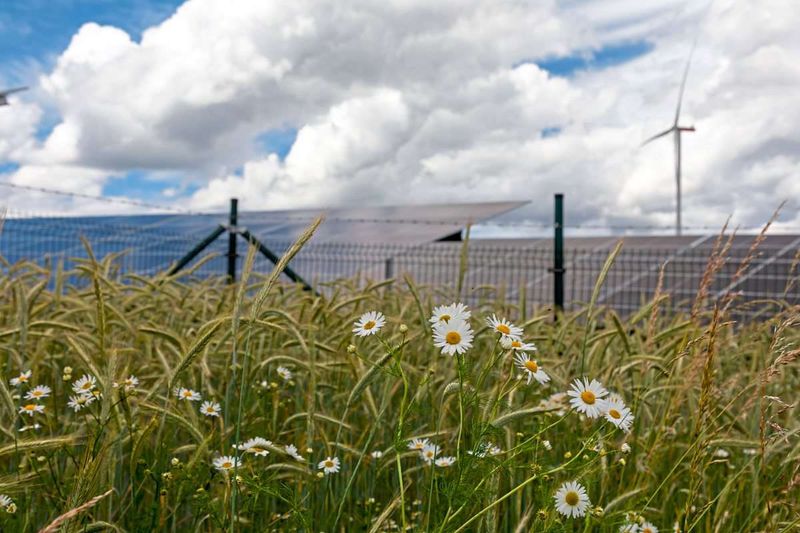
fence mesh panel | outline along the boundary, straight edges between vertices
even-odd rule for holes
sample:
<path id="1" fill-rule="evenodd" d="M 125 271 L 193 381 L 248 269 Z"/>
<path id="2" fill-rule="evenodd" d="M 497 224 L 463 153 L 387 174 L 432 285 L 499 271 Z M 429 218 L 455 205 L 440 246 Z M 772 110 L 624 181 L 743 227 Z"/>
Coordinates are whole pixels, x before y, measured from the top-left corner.
<path id="1" fill-rule="evenodd" d="M 117 264 L 120 272 L 150 275 L 169 269 L 211 231 L 207 229 L 169 228 L 169 218 L 150 226 L 100 223 L 89 218 L 35 217 L 6 219 L 0 235 L 0 253 L 6 270 L 18 261 L 29 261 L 52 266 L 60 262 L 67 271 L 75 267 L 76 259 L 87 258 L 80 236 L 89 242 L 95 255 L 120 254 Z M 419 245 L 402 245 L 387 243 L 316 243 L 312 240 L 291 263 L 291 268 L 316 287 L 340 278 L 358 278 L 364 282 L 409 276 L 418 284 L 441 288 L 455 288 L 460 270 L 462 244 L 457 242 L 438 242 Z M 658 239 L 640 239 L 623 247 L 600 293 L 599 302 L 625 315 L 635 311 L 653 296 L 663 266 L 663 293 L 670 295 L 672 308 L 686 311 L 691 309 L 716 239 L 712 236 L 698 238 L 689 245 L 662 245 Z M 525 301 L 532 306 L 549 306 L 553 300 L 552 243 L 545 241 L 475 241 L 470 242 L 464 281 L 465 298 L 474 303 L 485 297 L 501 295 L 509 301 Z M 737 273 L 750 250 L 753 238 L 740 236 L 733 239 L 724 264 L 710 284 L 709 293 L 712 297 L 734 290 L 742 302 L 779 301 L 800 305 L 800 285 L 798 279 L 800 236 L 783 235 L 768 238 L 761 245 L 744 273 Z M 565 249 L 565 300 L 568 308 L 574 308 L 589 300 L 597 278 L 614 244 L 613 239 L 597 240 L 595 247 L 583 242 L 572 247 L 568 238 Z M 189 266 L 211 254 L 212 258 L 195 271 L 196 276 L 221 276 L 227 273 L 227 239 L 223 235 Z M 292 243 L 263 239 L 264 244 L 279 255 Z M 269 273 L 273 265 L 259 254 L 255 267 L 256 272 Z M 240 269 L 248 244 L 240 238 L 238 264 Z"/>

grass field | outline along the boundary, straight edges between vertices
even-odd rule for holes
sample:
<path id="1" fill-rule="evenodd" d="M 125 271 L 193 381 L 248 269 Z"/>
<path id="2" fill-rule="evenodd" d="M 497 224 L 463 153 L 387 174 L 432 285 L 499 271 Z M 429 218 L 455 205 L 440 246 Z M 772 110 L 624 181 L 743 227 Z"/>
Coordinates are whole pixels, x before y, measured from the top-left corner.
<path id="1" fill-rule="evenodd" d="M 768 321 L 739 325 L 728 319 L 736 300 L 704 301 L 702 287 L 693 317 L 669 313 L 667 296 L 658 296 L 635 315 L 623 318 L 590 302 L 579 311 L 554 318 L 546 309 L 528 316 L 526 301 L 507 301 L 490 288 L 436 291 L 403 279 L 363 286 L 347 279 L 324 288 L 324 298 L 253 274 L 234 287 L 221 280 L 192 280 L 190 272 L 173 278 L 119 276 L 111 258 L 85 261 L 75 272 L 51 272 L 30 264 L 14 265 L 0 281 L 1 410 L 1 531 L 116 531 L 604 531 L 786 531 L 800 529 L 799 310 L 785 307 Z M 430 321 L 436 307 L 466 298 L 472 303 L 468 320 Z M 518 347 L 506 336 L 486 322 L 493 314 L 523 329 Z M 582 377 L 599 382 L 614 398 L 592 384 L 593 395 L 566 395 Z M 433 344 L 435 335 L 449 352 L 472 335 L 471 345 L 461 354 L 448 355 Z M 514 362 L 532 342 L 538 350 L 527 352 L 537 365 Z M 369 310 L 385 315 L 361 319 L 363 337 L 354 333 L 355 323 Z M 422 439 L 423 450 L 410 449 L 413 439 Z M 67 285 L 77 275 L 84 283 Z"/>

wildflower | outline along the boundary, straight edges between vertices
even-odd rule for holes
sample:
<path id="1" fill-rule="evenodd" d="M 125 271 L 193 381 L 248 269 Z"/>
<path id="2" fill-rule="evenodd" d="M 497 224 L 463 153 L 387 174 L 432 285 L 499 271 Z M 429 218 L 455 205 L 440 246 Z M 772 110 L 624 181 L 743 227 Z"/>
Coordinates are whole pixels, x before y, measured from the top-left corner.
<path id="1" fill-rule="evenodd" d="M 93 402 L 97 399 L 94 395 L 80 395 L 75 396 L 70 396 L 70 400 L 68 401 L 67 405 L 75 411 L 73 412 L 77 412 Z"/>
<path id="2" fill-rule="evenodd" d="M 469 311 L 466 305 L 462 303 L 453 303 L 453 304 L 434 307 L 432 316 L 429 320 L 431 324 L 435 325 L 441 323 L 447 323 L 451 320 L 458 320 L 467 321 L 471 316 L 471 311 Z"/>
<path id="3" fill-rule="evenodd" d="M 496 315 L 491 315 L 493 316 L 487 319 L 487 324 L 496 332 L 501 334 L 501 339 L 505 338 L 513 340 L 520 340 L 524 330 L 520 327 L 514 325 L 505 319 L 498 319 Z"/>
<path id="4" fill-rule="evenodd" d="M 507 337 L 502 337 L 500 342 L 502 347 L 505 349 L 520 352 L 525 352 L 538 351 L 538 348 L 532 343 L 525 343 L 520 340 Z"/>
<path id="5" fill-rule="evenodd" d="M 290 444 L 285 446 L 285 450 L 287 454 L 291 456 L 295 459 L 299 461 L 304 461 L 304 459 L 298 452 L 298 450 L 296 446 Z"/>
<path id="6" fill-rule="evenodd" d="M 354 324 L 355 328 L 351 331 L 357 335 L 363 337 L 371 335 L 379 331 L 385 323 L 385 316 L 381 313 L 377 311 L 371 311 L 363 314 Z"/>
<path id="7" fill-rule="evenodd" d="M 622 525 L 619 529 L 619 533 L 638 533 L 640 532 L 639 525 L 634 523 L 627 523 Z"/>
<path id="8" fill-rule="evenodd" d="M 658 528 L 651 523 L 647 521 L 645 521 L 641 526 L 639 532 L 642 533 L 658 533 Z"/>
<path id="9" fill-rule="evenodd" d="M 12 504 L 13 504 L 13 500 L 8 496 L 4 494 L 0 494 L 0 507 L 5 508 L 6 508 Z"/>
<path id="10" fill-rule="evenodd" d="M 96 378 L 93 376 L 85 374 L 79 379 L 74 382 L 72 388 L 75 393 L 82 395 L 88 395 L 92 394 L 97 382 Z"/>
<path id="11" fill-rule="evenodd" d="M 514 359 L 516 366 L 521 370 L 527 374 L 527 384 L 529 385 L 534 378 L 540 384 L 544 385 L 550 381 L 550 377 L 540 368 L 535 360 L 530 359 L 528 355 L 524 353 L 518 353 Z"/>
<path id="12" fill-rule="evenodd" d="M 179 400 L 194 401 L 201 401 L 202 398 L 200 393 L 186 388 L 180 387 L 174 389 L 174 393 Z"/>
<path id="13" fill-rule="evenodd" d="M 292 379 L 292 373 L 288 368 L 281 366 L 279 366 L 276 370 L 277 374 L 285 381 L 288 381 Z"/>
<path id="14" fill-rule="evenodd" d="M 552 450 L 552 445 L 549 440 L 543 440 L 542 443 L 545 449 L 549 451 L 550 450 Z"/>
<path id="15" fill-rule="evenodd" d="M 201 405 L 199 411 L 204 415 L 208 417 L 220 417 L 221 407 L 220 403 L 209 401 L 204 401 Z"/>
<path id="16" fill-rule="evenodd" d="M 6 510 L 9 514 L 13 514 L 16 512 L 17 508 L 16 504 L 12 502 L 13 503 L 9 504 L 6 508 Z"/>
<path id="17" fill-rule="evenodd" d="M 113 385 L 116 389 L 117 388 L 122 385 L 126 391 L 134 389 L 140 383 L 137 377 L 133 375 L 128 376 L 130 377 L 124 379 L 121 383 L 114 382 Z"/>
<path id="18" fill-rule="evenodd" d="M 602 402 L 604 409 L 604 414 L 605 418 L 617 427 L 627 433 L 629 432 L 634 419 L 634 416 L 629 408 L 625 406 L 623 402 L 615 399 L 616 400 L 606 401 Z"/>
<path id="19" fill-rule="evenodd" d="M 328 457 L 322 461 L 318 464 L 318 468 L 323 471 L 325 475 L 339 472 L 340 468 L 340 460 L 336 457 Z"/>
<path id="20" fill-rule="evenodd" d="M 714 457 L 722 459 L 727 459 L 730 455 L 730 453 L 724 449 L 720 448 L 717 448 L 714 452 Z"/>
<path id="21" fill-rule="evenodd" d="M 456 459 L 454 457 L 450 456 L 444 456 L 446 457 L 437 458 L 435 461 L 435 465 L 438 467 L 447 467 L 451 466 L 455 463 Z"/>
<path id="22" fill-rule="evenodd" d="M 171 460 L 171 465 L 174 466 L 178 466 L 180 463 L 180 459 L 176 457 L 173 457 Z"/>
<path id="23" fill-rule="evenodd" d="M 408 442 L 408 447 L 410 450 L 421 451 L 426 447 L 430 445 L 430 441 L 426 438 L 421 439 L 415 438 Z"/>
<path id="24" fill-rule="evenodd" d="M 399 328 L 399 332 L 402 334 L 404 334 L 408 332 L 408 326 L 405 324 L 400 324 Z"/>
<path id="25" fill-rule="evenodd" d="M 590 500 L 584 487 L 579 483 L 575 481 L 563 483 L 554 496 L 555 504 L 557 511 L 568 518 L 581 517 L 585 515 L 586 510 L 591 504 Z"/>
<path id="26" fill-rule="evenodd" d="M 374 450 L 376 451 L 371 452 L 370 456 L 374 459 L 379 459 L 383 456 L 383 452 L 379 450 Z"/>
<path id="27" fill-rule="evenodd" d="M 573 384 L 571 389 L 567 393 L 571 398 L 570 403 L 578 412 L 586 414 L 590 418 L 598 418 L 602 413 L 602 402 L 599 401 L 608 394 L 606 390 L 597 380 L 592 380 L 590 384 L 584 377 L 583 380 L 576 379 Z"/>
<path id="28" fill-rule="evenodd" d="M 36 413 L 43 413 L 45 409 L 44 405 L 36 404 L 27 404 L 20 407 L 19 414 L 27 414 L 32 417 Z"/>
<path id="29" fill-rule="evenodd" d="M 37 400 L 37 401 L 50 395 L 51 391 L 51 388 L 45 385 L 40 385 L 35 387 L 26 393 L 25 399 L 33 400 Z"/>
<path id="30" fill-rule="evenodd" d="M 241 466 L 242 462 L 238 457 L 230 456 L 221 456 L 214 459 L 213 464 L 216 469 L 220 471 L 225 472 L 232 470 L 236 467 Z"/>
<path id="31" fill-rule="evenodd" d="M 19 386 L 23 384 L 28 383 L 32 374 L 32 370 L 28 370 L 28 371 L 20 373 L 17 377 L 13 378 L 9 381 L 10 385 L 15 386 Z"/>
<path id="32" fill-rule="evenodd" d="M 429 464 L 435 459 L 438 454 L 439 450 L 438 446 L 432 444 L 428 444 L 421 452 L 421 456 L 424 461 Z"/>
<path id="33" fill-rule="evenodd" d="M 442 353 L 447 355 L 462 354 L 472 347 L 473 333 L 471 327 L 466 321 L 451 319 L 448 323 L 440 322 L 434 326 L 433 333 L 434 346 L 441 349 Z"/>
<path id="34" fill-rule="evenodd" d="M 255 455 L 264 457 L 268 455 L 269 453 L 268 447 L 270 447 L 274 444 L 270 441 L 260 437 L 256 437 L 248 440 L 243 444 L 238 446 L 238 449 L 247 453 L 251 453 Z"/>
<path id="35" fill-rule="evenodd" d="M 620 448 L 620 450 L 624 453 L 630 453 L 631 449 L 630 445 L 627 443 L 623 443 Z"/>

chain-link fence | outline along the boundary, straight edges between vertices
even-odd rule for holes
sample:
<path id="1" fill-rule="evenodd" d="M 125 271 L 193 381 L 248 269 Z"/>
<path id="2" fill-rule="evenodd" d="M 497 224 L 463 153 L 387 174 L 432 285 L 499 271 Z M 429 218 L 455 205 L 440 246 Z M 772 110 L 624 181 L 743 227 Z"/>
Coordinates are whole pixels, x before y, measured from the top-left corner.
<path id="1" fill-rule="evenodd" d="M 71 270 L 77 259 L 87 257 L 80 237 L 84 237 L 97 257 L 118 253 L 118 271 L 148 275 L 167 270 L 207 235 L 208 229 L 170 227 L 168 218 L 152 224 L 101 223 L 92 219 L 36 217 L 7 219 L 0 235 L 0 253 L 5 269 L 22 260 Z M 437 242 L 418 245 L 332 242 L 317 243 L 312 240 L 291 263 L 291 267 L 318 290 L 324 291 L 326 282 L 342 278 L 356 278 L 364 282 L 409 276 L 417 284 L 440 288 L 456 288 L 462 261 L 462 242 Z M 673 309 L 689 310 L 698 291 L 716 239 L 711 235 L 685 238 L 647 237 L 627 238 L 600 293 L 598 301 L 625 315 L 635 311 L 654 295 L 663 266 L 662 293 L 669 295 Z M 474 303 L 499 296 L 516 303 L 524 301 L 529 306 L 550 306 L 553 300 L 553 243 L 547 240 L 473 241 L 469 243 L 463 282 L 464 298 Z M 768 236 L 752 255 L 753 236 L 735 236 L 724 261 L 708 288 L 711 297 L 734 291 L 742 302 L 780 301 L 800 305 L 798 270 L 800 237 L 791 235 Z M 598 276 L 617 239 L 607 238 L 567 239 L 564 253 L 566 307 L 573 308 L 589 300 Z M 201 263 L 192 276 L 224 276 L 227 272 L 227 239 L 220 238 L 186 268 Z M 279 256 L 291 243 L 264 239 L 264 244 Z M 259 255 L 254 270 L 267 273 L 274 265 Z M 240 269 L 246 250 L 245 240 L 240 240 L 238 263 Z M 747 257 L 748 269 L 740 269 Z"/>

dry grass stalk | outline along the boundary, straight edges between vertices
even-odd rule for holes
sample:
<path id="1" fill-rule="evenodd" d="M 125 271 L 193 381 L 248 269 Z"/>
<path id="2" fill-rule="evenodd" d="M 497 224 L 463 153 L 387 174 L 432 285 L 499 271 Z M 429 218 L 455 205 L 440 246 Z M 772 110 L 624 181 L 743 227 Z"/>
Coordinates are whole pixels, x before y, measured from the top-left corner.
<path id="1" fill-rule="evenodd" d="M 724 264 L 726 254 L 729 249 L 736 232 L 735 231 L 728 237 L 727 242 L 723 245 L 726 232 L 730 221 L 730 216 L 723 226 L 715 241 L 710 254 L 692 307 L 691 316 L 692 321 L 695 321 L 708 295 L 708 290 L 712 283 L 715 275 L 721 268 Z"/>
<path id="2" fill-rule="evenodd" d="M 104 493 L 94 497 L 85 503 L 61 515 L 48 525 L 40 530 L 39 533 L 56 533 L 61 525 L 62 524 L 75 517 L 84 511 L 89 509 L 95 505 L 100 501 L 112 493 L 114 489 L 110 489 Z"/>

